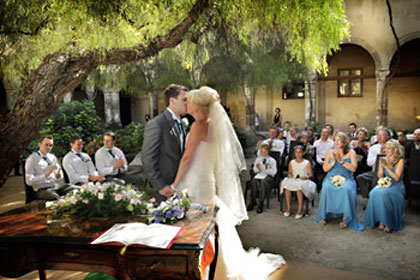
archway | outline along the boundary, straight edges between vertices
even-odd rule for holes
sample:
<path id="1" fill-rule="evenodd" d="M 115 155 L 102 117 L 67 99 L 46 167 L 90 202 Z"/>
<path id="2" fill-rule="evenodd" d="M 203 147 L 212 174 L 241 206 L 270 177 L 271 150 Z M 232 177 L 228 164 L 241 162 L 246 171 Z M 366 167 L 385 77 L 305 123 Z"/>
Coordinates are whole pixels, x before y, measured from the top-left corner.
<path id="1" fill-rule="evenodd" d="M 318 100 L 318 119 L 321 124 L 326 123 L 331 123 L 340 130 L 347 130 L 348 123 L 355 122 L 360 126 L 375 127 L 376 93 L 376 78 L 375 73 L 379 62 L 375 60 L 369 52 L 361 46 L 351 43 L 341 45 L 341 49 L 327 58 L 329 72 L 327 76 L 319 76 L 317 83 L 318 92 L 317 96 Z"/>
<path id="2" fill-rule="evenodd" d="M 398 130 L 407 130 L 411 131 L 420 125 L 416 120 L 416 116 L 420 115 L 420 54 L 418 51 L 420 48 L 420 36 L 418 37 L 406 42 L 400 47 L 400 58 L 397 66 L 397 52 L 394 53 L 390 63 L 390 68 L 391 72 L 397 70 L 390 82 L 388 90 L 389 106 L 388 110 L 389 118 L 389 126 Z"/>

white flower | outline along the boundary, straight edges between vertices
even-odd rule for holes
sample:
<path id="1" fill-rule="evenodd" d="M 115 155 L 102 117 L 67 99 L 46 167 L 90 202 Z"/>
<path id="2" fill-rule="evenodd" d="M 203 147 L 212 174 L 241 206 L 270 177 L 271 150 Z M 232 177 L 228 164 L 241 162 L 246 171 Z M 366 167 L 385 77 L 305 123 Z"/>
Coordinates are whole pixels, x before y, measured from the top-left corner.
<path id="1" fill-rule="evenodd" d="M 130 200 L 130 204 L 131 204 L 135 205 L 137 201 L 137 200 L 133 198 Z"/>
<path id="2" fill-rule="evenodd" d="M 188 126 L 189 124 L 188 119 L 186 118 L 182 118 L 181 121 L 185 124 L 183 125 Z"/>
<path id="3" fill-rule="evenodd" d="M 84 184 L 80 187 L 82 191 L 83 191 L 87 190 L 88 186 L 85 184 Z"/>
<path id="4" fill-rule="evenodd" d="M 344 184 L 345 182 L 345 178 L 339 175 L 337 175 L 332 177 L 331 178 L 331 183 L 336 187 L 338 187 Z"/>
<path id="5" fill-rule="evenodd" d="M 383 177 L 378 180 L 378 187 L 381 188 L 387 188 L 391 187 L 392 183 L 392 182 L 391 178 L 387 177 Z"/>
<path id="6" fill-rule="evenodd" d="M 97 194 L 99 200 L 103 200 L 104 198 L 104 193 L 100 192 Z"/>
<path id="7" fill-rule="evenodd" d="M 83 199 L 82 201 L 84 204 L 88 204 L 89 200 L 86 198 L 87 199 Z"/>
<path id="8" fill-rule="evenodd" d="M 69 203 L 76 204 L 78 200 L 77 201 L 77 197 L 73 196 L 71 196 L 69 200 L 71 202 Z"/>
<path id="9" fill-rule="evenodd" d="M 45 203 L 46 207 L 47 208 L 48 208 L 54 205 L 54 202 L 50 201 L 48 201 Z"/>

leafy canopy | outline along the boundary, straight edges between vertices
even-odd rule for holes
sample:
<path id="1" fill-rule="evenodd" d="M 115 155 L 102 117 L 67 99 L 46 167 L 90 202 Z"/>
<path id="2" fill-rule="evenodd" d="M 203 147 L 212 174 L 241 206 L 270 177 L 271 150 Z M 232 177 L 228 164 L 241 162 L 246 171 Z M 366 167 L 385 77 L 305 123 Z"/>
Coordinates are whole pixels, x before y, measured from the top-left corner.
<path id="1" fill-rule="evenodd" d="M 102 54 L 109 50 L 119 48 L 130 48 L 147 45 L 157 36 L 166 34 L 186 17 L 196 1 L 192 0 L 113 0 L 46 0 L 42 1 L 22 0 L 1 0 L 0 11 L 0 64 L 1 70 L 11 78 L 24 78 L 37 67 L 47 55 L 58 52 L 70 54 L 77 56 L 92 51 Z M 292 57 L 298 62 L 303 62 L 311 70 L 326 70 L 325 57 L 330 50 L 335 48 L 348 34 L 349 23 L 345 17 L 342 0 L 213 0 L 184 39 L 198 42 L 197 37 L 206 32 L 209 26 L 228 26 L 232 35 L 247 46 L 259 47 L 263 38 L 273 37 L 285 43 Z M 192 67 L 192 63 L 195 59 L 191 44 L 182 44 L 183 50 L 182 65 Z"/>

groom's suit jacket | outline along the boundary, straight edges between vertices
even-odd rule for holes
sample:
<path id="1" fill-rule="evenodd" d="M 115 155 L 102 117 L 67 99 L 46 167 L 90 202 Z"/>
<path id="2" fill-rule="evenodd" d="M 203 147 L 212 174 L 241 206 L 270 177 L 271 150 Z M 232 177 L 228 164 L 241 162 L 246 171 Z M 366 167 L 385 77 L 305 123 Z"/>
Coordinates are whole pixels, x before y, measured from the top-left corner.
<path id="1" fill-rule="evenodd" d="M 157 192 L 165 186 L 169 184 L 173 183 L 177 172 L 180 160 L 182 156 L 181 147 L 181 143 L 178 130 L 175 121 L 166 108 L 165 111 L 157 116 L 147 123 L 145 130 L 142 151 L 142 159 L 146 175 L 152 188 L 156 193 L 156 199 L 159 201 L 166 199 Z"/>

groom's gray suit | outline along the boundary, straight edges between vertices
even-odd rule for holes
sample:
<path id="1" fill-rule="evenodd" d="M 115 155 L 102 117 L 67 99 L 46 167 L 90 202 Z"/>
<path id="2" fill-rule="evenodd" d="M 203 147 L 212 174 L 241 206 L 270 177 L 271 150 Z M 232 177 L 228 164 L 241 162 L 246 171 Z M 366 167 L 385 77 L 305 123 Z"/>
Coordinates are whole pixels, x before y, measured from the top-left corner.
<path id="1" fill-rule="evenodd" d="M 142 151 L 142 159 L 146 175 L 152 188 L 156 193 L 155 199 L 159 202 L 166 199 L 157 192 L 174 181 L 182 155 L 179 131 L 174 120 L 168 110 L 166 110 L 147 123 L 145 130 Z"/>

